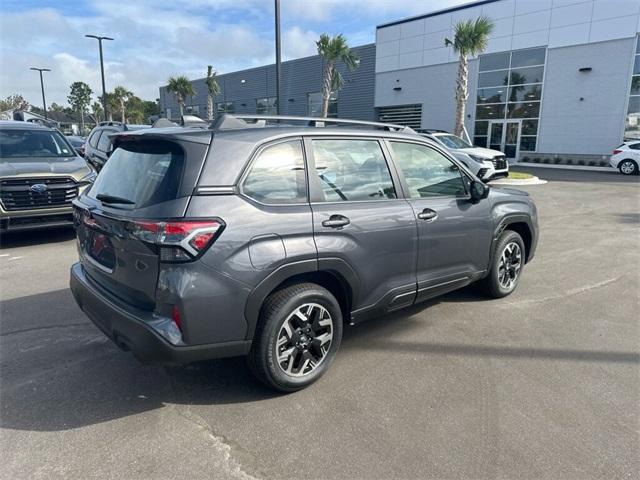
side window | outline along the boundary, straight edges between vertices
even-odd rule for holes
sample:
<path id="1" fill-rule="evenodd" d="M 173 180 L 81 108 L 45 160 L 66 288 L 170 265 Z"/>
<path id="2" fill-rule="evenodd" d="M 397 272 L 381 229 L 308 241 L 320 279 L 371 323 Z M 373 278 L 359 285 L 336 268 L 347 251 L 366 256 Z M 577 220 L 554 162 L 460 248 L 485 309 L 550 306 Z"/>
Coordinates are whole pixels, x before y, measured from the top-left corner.
<path id="1" fill-rule="evenodd" d="M 107 152 L 109 150 L 110 142 L 109 135 L 115 132 L 114 130 L 104 130 L 99 140 L 96 148 L 99 150 L 103 152 Z"/>
<path id="2" fill-rule="evenodd" d="M 635 150 L 640 150 L 640 143 L 637 143 L 629 145 L 629 148 Z"/>
<path id="3" fill-rule="evenodd" d="M 324 194 L 324 201 L 358 201 L 388 199 L 396 199 L 396 193 L 388 167 L 379 143 L 375 140 L 338 139 L 340 140 L 313 140 L 312 145 L 315 162 L 317 179 Z"/>
<path id="4" fill-rule="evenodd" d="M 262 150 L 251 166 L 249 171 L 242 185 L 242 190 L 244 194 L 260 202 L 267 204 L 284 204 L 307 202 L 305 170 L 301 141 L 296 140 L 275 144 Z"/>
<path id="5" fill-rule="evenodd" d="M 103 130 L 98 130 L 94 131 L 89 140 L 88 144 L 94 148 L 96 148 L 98 143 L 99 138 L 102 131 Z"/>
<path id="6" fill-rule="evenodd" d="M 441 153 L 427 146 L 410 143 L 398 142 L 391 142 L 396 164 L 402 172 L 408 185 L 410 198 L 415 198 L 439 196 L 459 196 L 466 195 L 465 181 L 458 167 Z"/>

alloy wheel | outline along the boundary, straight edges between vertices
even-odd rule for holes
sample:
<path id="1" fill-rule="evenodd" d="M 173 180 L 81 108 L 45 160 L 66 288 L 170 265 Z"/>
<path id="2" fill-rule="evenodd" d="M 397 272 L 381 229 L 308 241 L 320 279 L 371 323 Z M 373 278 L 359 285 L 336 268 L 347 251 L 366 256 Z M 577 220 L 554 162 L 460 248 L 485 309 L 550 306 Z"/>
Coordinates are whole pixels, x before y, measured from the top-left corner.
<path id="1" fill-rule="evenodd" d="M 287 375 L 299 377 L 307 375 L 316 369 L 324 361 L 330 348 L 333 335 L 333 320 L 328 310 L 316 303 L 307 303 L 295 309 L 284 321 L 279 331 L 276 342 L 276 350 L 277 364 Z"/>
<path id="2" fill-rule="evenodd" d="M 629 175 L 634 173 L 636 168 L 635 164 L 628 160 L 627 161 L 623 161 L 621 165 L 620 164 L 620 169 L 623 174 Z"/>
<path id="3" fill-rule="evenodd" d="M 522 266 L 522 251 L 520 245 L 515 242 L 509 242 L 502 251 L 498 268 L 498 280 L 501 287 L 505 289 L 510 290 L 514 287 Z"/>

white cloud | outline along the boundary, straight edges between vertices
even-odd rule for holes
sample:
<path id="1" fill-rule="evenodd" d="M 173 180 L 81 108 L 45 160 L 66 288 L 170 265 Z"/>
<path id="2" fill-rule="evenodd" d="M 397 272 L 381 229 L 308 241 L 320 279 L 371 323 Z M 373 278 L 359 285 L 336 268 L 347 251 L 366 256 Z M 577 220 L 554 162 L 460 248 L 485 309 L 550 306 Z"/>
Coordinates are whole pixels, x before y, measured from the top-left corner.
<path id="1" fill-rule="evenodd" d="M 78 0 L 77 9 L 67 4 L 60 8 L 25 8 L 19 11 L 0 12 L 0 97 L 21 92 L 32 104 L 41 105 L 40 85 L 37 73 L 29 70 L 31 66 L 51 68 L 52 72 L 45 74 L 47 103 L 66 103 L 70 84 L 74 81 L 84 81 L 90 85 L 96 98 L 101 94 L 97 41 L 83 37 L 87 33 L 113 36 L 116 41 L 104 43 L 106 86 L 109 91 L 121 83 L 144 99 L 156 99 L 159 88 L 169 76 L 185 74 L 191 78 L 202 78 L 209 63 L 221 73 L 274 62 L 273 25 L 273 0 L 187 0 L 159 2 L 154 0 Z M 282 0 L 283 58 L 290 59 L 316 54 L 315 42 L 321 32 L 344 33 L 353 46 L 373 41 L 376 23 L 445 7 L 467 0 Z"/>
<path id="2" fill-rule="evenodd" d="M 286 59 L 298 58 L 315 55 L 317 52 L 316 42 L 321 34 L 311 30 L 304 31 L 298 27 L 294 27 L 285 31 L 282 36 L 283 58 Z"/>

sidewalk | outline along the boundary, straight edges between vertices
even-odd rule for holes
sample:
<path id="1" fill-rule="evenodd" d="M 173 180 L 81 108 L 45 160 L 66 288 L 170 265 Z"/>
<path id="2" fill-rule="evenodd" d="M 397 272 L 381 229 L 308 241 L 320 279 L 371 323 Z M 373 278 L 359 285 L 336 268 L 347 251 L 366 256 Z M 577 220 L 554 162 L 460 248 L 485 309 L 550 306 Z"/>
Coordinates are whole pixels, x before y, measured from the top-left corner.
<path id="1" fill-rule="evenodd" d="M 590 171 L 594 171 L 606 173 L 618 173 L 618 170 L 611 167 L 579 166 L 581 165 L 564 165 L 546 164 L 526 162 L 518 162 L 513 164 L 510 164 L 510 168 L 524 167 L 531 168 L 543 168 L 554 169 L 567 170 Z"/>

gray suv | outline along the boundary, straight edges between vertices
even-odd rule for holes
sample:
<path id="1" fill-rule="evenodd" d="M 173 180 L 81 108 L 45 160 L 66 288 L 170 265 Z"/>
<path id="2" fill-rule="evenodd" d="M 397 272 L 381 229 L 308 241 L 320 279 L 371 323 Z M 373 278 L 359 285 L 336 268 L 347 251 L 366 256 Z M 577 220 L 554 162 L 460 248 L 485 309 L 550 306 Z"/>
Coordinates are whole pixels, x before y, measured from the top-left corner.
<path id="1" fill-rule="evenodd" d="M 328 369 L 339 348 L 344 323 L 355 324 L 480 281 L 492 298 L 504 297 L 516 289 L 525 264 L 533 258 L 538 237 L 535 205 L 527 194 L 518 190 L 491 188 L 480 181 L 441 146 L 402 126 L 332 119 L 223 115 L 209 128 L 155 128 L 113 135 L 114 151 L 91 188 L 74 202 L 80 261 L 71 267 L 70 285 L 78 305 L 109 338 L 147 363 L 176 364 L 228 356 L 247 355 L 251 370 L 267 385 L 281 391 L 295 391 L 315 381 Z"/>

